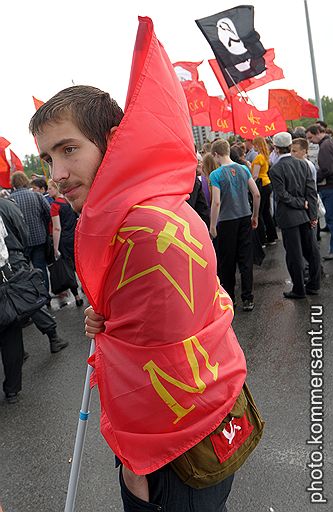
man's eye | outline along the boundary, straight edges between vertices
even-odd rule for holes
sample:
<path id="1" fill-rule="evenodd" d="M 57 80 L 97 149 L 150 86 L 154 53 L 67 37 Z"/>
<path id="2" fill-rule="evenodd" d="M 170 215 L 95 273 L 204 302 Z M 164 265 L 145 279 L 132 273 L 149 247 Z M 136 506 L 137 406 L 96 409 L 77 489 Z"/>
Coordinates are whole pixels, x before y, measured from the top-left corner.
<path id="1" fill-rule="evenodd" d="M 70 154 L 74 152 L 76 148 L 74 147 L 66 147 L 65 150 L 65 154 Z"/>

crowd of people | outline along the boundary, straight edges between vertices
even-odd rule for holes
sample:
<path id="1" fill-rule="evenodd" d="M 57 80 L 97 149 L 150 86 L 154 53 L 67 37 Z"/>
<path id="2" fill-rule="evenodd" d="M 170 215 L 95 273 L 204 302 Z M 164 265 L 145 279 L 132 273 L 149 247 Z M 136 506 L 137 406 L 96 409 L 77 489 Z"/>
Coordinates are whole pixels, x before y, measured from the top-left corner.
<path id="1" fill-rule="evenodd" d="M 283 292 L 286 299 L 303 299 L 307 294 L 314 295 L 320 292 L 321 262 L 317 237 L 318 213 L 318 193 L 326 209 L 326 224 L 332 235 L 327 259 L 333 259 L 333 140 L 320 123 L 303 130 L 298 128 L 294 133 L 282 132 L 269 139 L 258 136 L 249 141 L 220 139 L 204 144 L 198 156 L 197 176 L 188 202 L 198 213 L 206 225 L 206 234 L 199 225 L 200 236 L 207 237 L 206 248 L 210 245 L 208 231 L 216 253 L 217 275 L 236 308 L 236 269 L 239 268 L 242 309 L 248 313 L 254 309 L 253 265 L 259 252 L 277 243 L 279 227 L 286 254 L 286 264 L 292 280 L 292 290 Z M 67 180 L 77 171 L 63 167 L 70 177 L 57 176 L 47 182 L 43 177 L 36 177 L 30 181 L 24 173 L 16 172 L 11 176 L 12 191 L 0 198 L 0 262 L 1 278 L 4 282 L 18 269 L 32 266 L 42 271 L 45 287 L 49 289 L 49 280 L 47 250 L 51 239 L 53 261 L 63 257 L 74 267 L 74 234 L 78 217 L 86 197 L 77 198 L 80 204 L 73 209 L 61 192 L 60 181 L 65 191 Z M 28 355 L 24 350 L 21 322 L 14 322 L 1 332 L 1 351 L 5 376 L 3 387 L 7 403 L 15 403 L 22 384 L 22 364 Z M 31 321 L 49 338 L 51 354 L 64 349 L 69 343 L 59 336 L 54 318 L 45 307 L 31 315 Z M 149 501 L 153 487 L 148 487 L 147 480 L 123 466 L 121 474 L 122 497 L 125 505 L 127 488 L 142 501 Z M 92 337 L 105 330 L 105 317 L 90 309 L 86 322 L 87 335 Z M 93 143 L 79 129 L 79 137 L 84 138 L 94 156 L 91 173 L 93 179 L 107 147 Z M 42 108 L 32 126 L 32 134 L 40 136 L 43 145 L 44 122 Z M 233 475 L 219 483 L 224 503 L 230 491 Z M 309 144 L 320 144 L 317 157 L 308 160 Z M 77 306 L 84 304 L 76 285 L 71 288 Z M 78 130 L 74 113 L 71 121 L 65 119 L 70 129 Z M 121 116 L 110 132 L 102 133 L 104 143 L 120 122 Z M 192 220 L 193 212 L 189 213 L 181 207 L 182 214 Z M 164 468 L 152 473 L 156 479 Z M 308 276 L 305 281 L 305 262 L 308 266 Z M 179 243 L 172 233 L 167 236 Z M 61 158 L 55 151 L 53 158 Z M 239 376 L 244 369 L 238 367 Z M 86 94 L 97 94 L 89 90 Z M 220 308 L 229 309 L 228 304 Z M 243 385 L 240 378 L 240 391 Z M 181 484 L 181 493 L 185 487 Z M 167 466 L 174 477 L 174 472 Z"/>
<path id="2" fill-rule="evenodd" d="M 16 403 L 22 384 L 22 364 L 30 356 L 24 349 L 22 332 L 23 326 L 33 323 L 42 334 L 47 336 L 50 346 L 50 353 L 56 353 L 68 346 L 68 342 L 64 338 L 59 336 L 55 318 L 52 314 L 51 299 L 59 298 L 61 306 L 67 305 L 66 298 L 67 292 L 62 293 L 59 297 L 52 294 L 50 288 L 48 264 L 61 257 L 66 259 L 69 265 L 75 270 L 74 259 L 74 234 L 78 216 L 74 212 L 68 202 L 61 196 L 55 183 L 42 177 L 35 177 L 31 180 L 22 172 L 14 172 L 11 177 L 12 191 L 4 191 L 0 196 L 0 217 L 3 228 L 1 237 L 3 252 L 2 256 L 1 273 L 2 282 L 8 279 L 21 269 L 37 268 L 42 272 L 45 288 L 50 292 L 50 300 L 47 305 L 34 312 L 22 322 L 16 322 L 1 330 L 1 352 L 5 377 L 3 388 L 7 402 Z M 71 289 L 78 307 L 83 306 L 83 301 L 78 292 L 77 282 L 76 286 Z M 48 257 L 48 251 L 51 247 L 51 253 Z"/>

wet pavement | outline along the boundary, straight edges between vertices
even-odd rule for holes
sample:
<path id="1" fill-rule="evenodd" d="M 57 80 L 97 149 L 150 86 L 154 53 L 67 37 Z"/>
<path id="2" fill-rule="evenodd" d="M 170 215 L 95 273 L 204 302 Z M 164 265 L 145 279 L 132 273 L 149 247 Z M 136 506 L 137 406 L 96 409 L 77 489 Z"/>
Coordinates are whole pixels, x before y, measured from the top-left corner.
<path id="1" fill-rule="evenodd" d="M 333 428 L 332 407 L 333 261 L 324 263 L 325 274 L 320 295 L 295 302 L 282 298 L 282 292 L 289 289 L 282 245 L 280 241 L 277 246 L 267 248 L 263 266 L 255 269 L 255 310 L 251 313 L 246 313 L 237 308 L 234 323 L 234 328 L 245 353 L 248 365 L 248 382 L 266 422 L 264 437 L 258 447 L 244 466 L 237 472 L 229 502 L 229 512 L 324 512 L 333 510 L 332 432 Z M 18 404 L 9 405 L 0 398 L 0 499 L 4 512 L 56 512 L 64 509 L 72 454 L 82 394 L 89 343 L 84 335 L 83 320 L 83 308 L 77 308 L 73 302 L 62 308 L 53 300 L 59 333 L 70 342 L 69 347 L 58 354 L 50 354 L 47 339 L 32 325 L 24 329 L 25 348 L 31 355 L 24 365 L 23 387 Z M 112 455 L 99 432 L 99 407 L 98 394 L 94 389 L 78 491 L 76 511 L 118 512 L 122 510 Z M 311 423 L 310 400 L 310 346 L 311 312 L 318 314 L 312 318 L 324 328 L 324 395 L 325 413 L 324 422 L 316 420 L 316 428 L 324 427 L 324 433 L 317 445 L 309 445 Z M 311 482 L 311 470 L 313 480 L 324 474 L 323 497 L 330 501 L 323 505 L 310 503 L 310 492 L 305 491 Z M 310 452 L 315 450 L 323 454 L 324 465 L 315 471 L 306 466 L 310 461 Z M 321 244 L 323 254 L 328 242 L 324 233 Z M 4 377 L 0 367 L 0 381 Z M 319 494 L 313 498 L 321 499 Z"/>

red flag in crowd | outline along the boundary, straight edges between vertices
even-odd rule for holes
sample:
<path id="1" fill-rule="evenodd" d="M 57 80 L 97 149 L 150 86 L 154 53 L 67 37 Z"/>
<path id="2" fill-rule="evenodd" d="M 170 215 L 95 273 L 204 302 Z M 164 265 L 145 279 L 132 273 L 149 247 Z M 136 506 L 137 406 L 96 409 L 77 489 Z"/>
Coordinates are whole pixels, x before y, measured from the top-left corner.
<path id="1" fill-rule="evenodd" d="M 0 187 L 5 188 L 11 188 L 10 177 L 10 166 L 7 160 L 6 155 L 4 150 L 0 154 Z"/>
<path id="2" fill-rule="evenodd" d="M 265 54 L 264 57 L 266 68 L 262 75 L 255 77 L 250 78 L 239 83 L 238 85 L 240 89 L 246 92 L 254 89 L 272 81 L 280 80 L 284 78 L 284 74 L 282 68 L 278 67 L 274 62 L 275 56 L 275 49 L 268 49 Z M 233 86 L 232 91 L 233 93 L 237 93 L 237 89 Z"/>
<path id="3" fill-rule="evenodd" d="M 33 99 L 33 100 L 36 110 L 38 110 L 44 103 L 43 101 L 39 100 L 33 96 L 32 95 Z"/>
<path id="4" fill-rule="evenodd" d="M 19 171 L 24 171 L 24 167 L 19 157 L 11 150 L 10 151 L 10 155 L 12 172 Z"/>
<path id="5" fill-rule="evenodd" d="M 301 97 L 293 90 L 279 89 L 269 89 L 269 108 L 274 107 L 280 110 L 281 113 L 285 119 L 290 120 L 299 119 L 300 117 L 304 117 L 319 118 L 319 113 L 318 108 L 314 105 Z"/>
<path id="6" fill-rule="evenodd" d="M 205 112 L 209 112 L 209 97 L 203 81 L 193 81 L 191 82 L 181 82 L 183 87 L 189 109 L 189 112 L 191 116 Z"/>
<path id="7" fill-rule="evenodd" d="M 227 100 L 223 100 L 217 97 L 210 97 L 210 108 L 209 112 L 210 116 L 210 123 L 212 131 L 220 131 L 226 133 L 234 131 L 232 113 L 230 105 Z"/>
<path id="8" fill-rule="evenodd" d="M 10 144 L 10 142 L 6 139 L 4 137 L 0 137 L 0 153 L 2 153 Z"/>
<path id="9" fill-rule="evenodd" d="M 179 61 L 175 63 L 174 62 L 173 66 L 176 73 L 178 77 L 181 82 L 186 81 L 197 81 L 199 80 L 197 67 L 204 61 L 197 62 L 193 62 Z"/>
<path id="10" fill-rule="evenodd" d="M 101 401 L 101 431 L 111 448 L 126 466 L 138 474 L 146 474 L 156 470 L 196 444 L 216 428 L 231 409 L 242 387 L 246 373 L 245 359 L 232 330 L 232 304 L 227 294 L 219 287 L 216 277 L 216 260 L 212 244 L 206 243 L 208 230 L 185 200 L 193 188 L 197 163 L 184 93 L 166 53 L 154 34 L 152 21 L 148 18 L 139 18 L 139 26 L 134 52 L 124 118 L 110 140 L 107 150 L 80 216 L 75 236 L 77 269 L 90 303 L 107 319 L 105 332 L 96 335 L 96 351 L 90 361 L 94 368 Z M 131 139 L 133 152 L 127 151 Z M 165 308 L 165 296 L 169 304 Z"/>
<path id="11" fill-rule="evenodd" d="M 257 136 L 261 136 L 266 137 L 287 129 L 285 120 L 277 108 L 271 108 L 266 111 L 259 111 L 254 107 L 246 103 L 243 99 L 233 96 L 232 99 L 232 105 L 234 124 L 234 133 L 248 139 L 252 139 Z"/>
<path id="12" fill-rule="evenodd" d="M 210 127 L 210 117 L 209 112 L 201 112 L 203 113 L 195 114 L 191 116 L 192 126 L 205 126 Z"/>

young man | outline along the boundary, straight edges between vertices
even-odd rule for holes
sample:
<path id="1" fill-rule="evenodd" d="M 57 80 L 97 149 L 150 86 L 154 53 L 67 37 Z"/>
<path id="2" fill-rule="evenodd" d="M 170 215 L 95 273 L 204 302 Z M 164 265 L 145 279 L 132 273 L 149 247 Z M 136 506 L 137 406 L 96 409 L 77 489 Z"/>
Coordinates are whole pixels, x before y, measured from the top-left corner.
<path id="1" fill-rule="evenodd" d="M 306 130 L 306 136 L 308 141 L 319 145 L 318 160 L 319 169 L 317 175 L 318 191 L 324 204 L 326 211 L 326 223 L 329 229 L 331 235 L 330 240 L 330 245 L 328 254 L 323 258 L 327 260 L 333 260 L 333 139 L 325 132 L 325 128 L 318 124 L 310 125 Z"/>
<path id="2" fill-rule="evenodd" d="M 307 140 L 308 139 L 300 138 L 296 138 L 292 140 L 291 155 L 296 158 L 297 158 L 306 162 L 310 169 L 311 173 L 311 175 L 316 185 L 317 179 L 317 171 L 315 166 L 308 158 L 307 160 L 308 148 L 309 144 Z"/>
<path id="3" fill-rule="evenodd" d="M 214 239 L 217 235 L 217 251 L 219 262 L 219 276 L 222 285 L 235 303 L 235 283 L 236 265 L 238 264 L 241 277 L 241 295 L 244 311 L 252 311 L 254 307 L 253 296 L 253 256 L 252 229 L 256 229 L 258 225 L 258 216 L 260 201 L 260 194 L 249 170 L 246 166 L 233 162 L 230 158 L 230 146 L 227 140 L 213 142 L 211 151 L 217 163 L 220 167 L 210 174 L 210 180 L 212 187 L 212 196 L 210 234 Z M 252 215 L 248 197 L 249 190 L 253 198 L 253 211 Z"/>
<path id="4" fill-rule="evenodd" d="M 293 285 L 292 290 L 284 293 L 284 297 L 290 299 L 300 299 L 305 298 L 305 294 L 314 295 L 319 294 L 320 284 L 320 256 L 315 235 L 315 230 L 317 223 L 317 196 L 315 184 L 309 167 L 304 161 L 291 157 L 292 137 L 288 132 L 281 132 L 273 136 L 274 147 L 280 156 L 278 162 L 270 169 L 270 177 L 277 203 L 276 216 L 278 225 L 281 229 L 283 242 L 286 252 L 286 261 Z M 304 258 L 309 262 L 309 281 L 304 286 Z"/>

